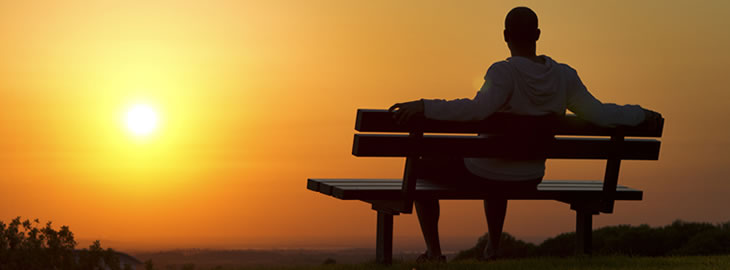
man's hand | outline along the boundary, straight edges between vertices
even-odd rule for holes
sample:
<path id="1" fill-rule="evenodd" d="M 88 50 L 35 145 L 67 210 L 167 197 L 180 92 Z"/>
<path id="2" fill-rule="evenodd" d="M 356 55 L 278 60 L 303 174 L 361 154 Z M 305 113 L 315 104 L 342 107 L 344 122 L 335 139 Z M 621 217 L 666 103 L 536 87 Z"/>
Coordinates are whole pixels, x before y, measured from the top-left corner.
<path id="1" fill-rule="evenodd" d="M 661 114 L 651 110 L 644 109 L 645 116 L 645 120 L 642 124 L 647 126 L 648 128 L 653 130 L 657 128 L 658 128 L 659 125 L 662 118 Z"/>
<path id="2" fill-rule="evenodd" d="M 414 116 L 418 115 L 422 115 L 424 112 L 424 104 L 423 100 L 418 100 L 402 103 L 397 103 L 390 107 L 389 110 L 391 112 L 395 112 L 394 117 L 397 124 L 401 125 L 406 123 L 410 121 Z"/>

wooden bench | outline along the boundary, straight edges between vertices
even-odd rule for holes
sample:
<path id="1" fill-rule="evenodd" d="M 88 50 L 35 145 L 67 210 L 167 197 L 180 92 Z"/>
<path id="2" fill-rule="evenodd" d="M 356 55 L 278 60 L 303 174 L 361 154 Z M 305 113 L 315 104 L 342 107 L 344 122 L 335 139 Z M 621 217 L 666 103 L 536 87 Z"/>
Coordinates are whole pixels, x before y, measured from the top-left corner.
<path id="1" fill-rule="evenodd" d="M 614 200 L 642 200 L 643 191 L 617 184 L 621 160 L 659 160 L 660 141 L 656 139 L 629 139 L 625 137 L 662 137 L 663 118 L 657 128 L 651 129 L 645 126 L 605 128 L 591 124 L 573 115 L 562 117 L 534 117 L 503 114 L 496 114 L 483 121 L 473 122 L 452 122 L 421 119 L 404 125 L 396 125 L 389 111 L 360 109 L 357 113 L 356 128 L 360 133 L 355 134 L 352 153 L 359 157 L 406 157 L 403 179 L 308 179 L 307 189 L 344 200 L 360 200 L 370 204 L 377 214 L 376 260 L 380 263 L 390 264 L 392 259 L 393 216 L 402 213 L 412 213 L 414 200 L 424 198 L 458 200 L 476 200 L 497 196 L 513 200 L 554 200 L 566 203 L 576 212 L 576 253 L 591 254 L 592 216 L 601 213 L 613 213 Z M 441 185 L 427 181 L 416 173 L 419 160 L 424 156 L 575 159 L 607 159 L 604 179 L 591 181 L 565 180 L 543 180 L 536 191 L 508 192 L 490 190 L 468 189 Z M 486 138 L 476 134 L 489 134 Z M 434 135 L 424 133 L 440 133 Z"/>

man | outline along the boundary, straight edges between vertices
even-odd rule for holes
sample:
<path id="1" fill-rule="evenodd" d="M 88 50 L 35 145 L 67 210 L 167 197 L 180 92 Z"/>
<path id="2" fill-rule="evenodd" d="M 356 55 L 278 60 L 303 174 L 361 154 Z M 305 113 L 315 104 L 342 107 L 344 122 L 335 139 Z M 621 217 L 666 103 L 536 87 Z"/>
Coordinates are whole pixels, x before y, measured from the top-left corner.
<path id="1" fill-rule="evenodd" d="M 540 36 L 537 15 L 528 7 L 516 7 L 507 14 L 505 21 L 504 39 L 511 52 L 511 57 L 504 61 L 494 63 L 487 71 L 484 84 L 473 99 L 439 100 L 420 100 L 395 104 L 390 109 L 399 123 L 407 122 L 415 115 L 423 114 L 426 118 L 439 120 L 468 121 L 485 119 L 496 111 L 524 115 L 545 115 L 549 114 L 564 115 L 566 108 L 584 119 L 602 126 L 627 125 L 633 126 L 643 123 L 654 126 L 661 117 L 658 113 L 633 105 L 604 104 L 591 95 L 581 81 L 575 70 L 544 55 L 536 55 L 536 43 Z M 441 180 L 456 179 L 482 183 L 485 188 L 506 189 L 533 189 L 541 182 L 545 168 L 545 159 L 529 160 L 471 158 L 454 160 L 430 160 L 424 157 L 424 167 L 430 170 L 424 174 Z M 419 221 L 427 248 L 427 252 L 419 257 L 419 261 L 446 261 L 441 252 L 438 234 L 439 204 L 437 200 L 415 201 Z M 483 253 L 483 259 L 491 260 L 496 258 L 506 213 L 507 200 L 492 197 L 484 201 L 489 234 L 489 242 Z"/>

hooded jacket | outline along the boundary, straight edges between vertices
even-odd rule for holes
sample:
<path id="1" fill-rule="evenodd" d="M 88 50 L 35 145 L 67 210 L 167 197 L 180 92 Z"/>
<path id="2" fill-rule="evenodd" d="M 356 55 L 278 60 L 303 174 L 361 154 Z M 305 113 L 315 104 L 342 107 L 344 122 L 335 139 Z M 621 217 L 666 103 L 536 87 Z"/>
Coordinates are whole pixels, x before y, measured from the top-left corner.
<path id="1" fill-rule="evenodd" d="M 493 113 L 498 112 L 535 116 L 551 114 L 564 115 L 567 109 L 574 113 L 579 117 L 601 126 L 629 125 L 634 126 L 644 121 L 644 111 L 639 105 L 618 105 L 610 103 L 602 103 L 590 94 L 581 81 L 575 70 L 568 65 L 559 63 L 547 56 L 541 55 L 545 64 L 535 62 L 527 58 L 517 56 L 492 64 L 485 75 L 485 82 L 474 98 L 449 100 L 436 99 L 432 100 L 424 99 L 424 111 L 426 118 L 438 120 L 465 121 L 473 121 L 485 119 Z M 470 172 L 478 176 L 493 180 L 530 180 L 543 177 L 545 169 L 545 159 L 505 159 L 483 158 L 465 158 L 465 166 Z"/>

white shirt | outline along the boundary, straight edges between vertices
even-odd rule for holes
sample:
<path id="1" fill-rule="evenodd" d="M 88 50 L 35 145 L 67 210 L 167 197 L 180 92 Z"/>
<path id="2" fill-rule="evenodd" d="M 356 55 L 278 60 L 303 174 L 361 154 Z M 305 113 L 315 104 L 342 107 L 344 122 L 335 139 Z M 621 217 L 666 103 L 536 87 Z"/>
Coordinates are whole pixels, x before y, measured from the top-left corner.
<path id="1" fill-rule="evenodd" d="M 576 71 L 566 64 L 561 64 L 542 54 L 545 64 L 538 63 L 524 57 L 513 57 L 492 64 L 485 76 L 485 82 L 473 99 L 433 100 L 424 99 L 424 111 L 426 118 L 440 120 L 463 121 L 473 121 L 485 119 L 493 113 L 498 112 L 536 116 L 549 114 L 564 115 L 567 108 L 579 117 L 602 126 L 627 125 L 637 125 L 644 121 L 644 111 L 639 105 L 618 105 L 610 103 L 602 103 L 590 94 L 579 78 Z M 545 169 L 545 159 L 533 160 L 517 159 L 465 158 L 465 166 L 474 174 L 488 179 L 501 180 L 529 180 L 543 177 Z"/>

